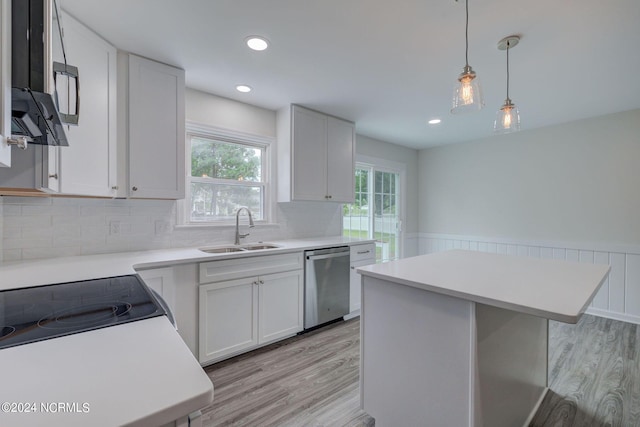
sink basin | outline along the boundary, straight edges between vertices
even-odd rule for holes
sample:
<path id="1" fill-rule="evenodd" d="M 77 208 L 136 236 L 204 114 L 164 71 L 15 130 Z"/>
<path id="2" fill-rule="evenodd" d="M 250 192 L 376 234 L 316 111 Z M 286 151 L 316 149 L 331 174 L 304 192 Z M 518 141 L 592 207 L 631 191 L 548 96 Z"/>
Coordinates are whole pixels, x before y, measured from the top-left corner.
<path id="1" fill-rule="evenodd" d="M 257 243 L 255 244 L 251 244 L 240 246 L 221 246 L 205 248 L 199 248 L 199 250 L 206 253 L 217 254 L 231 253 L 256 250 L 273 249 L 281 247 L 273 244 L 265 243 Z"/>
<path id="2" fill-rule="evenodd" d="M 244 249 L 234 246 L 227 246 L 225 247 L 200 248 L 199 250 L 208 253 L 216 254 L 225 253 L 242 252 Z"/>
<path id="3" fill-rule="evenodd" d="M 255 244 L 243 246 L 243 249 L 248 250 L 255 250 L 272 249 L 279 248 L 279 246 L 271 244 L 265 244 L 267 243 L 263 244 Z"/>

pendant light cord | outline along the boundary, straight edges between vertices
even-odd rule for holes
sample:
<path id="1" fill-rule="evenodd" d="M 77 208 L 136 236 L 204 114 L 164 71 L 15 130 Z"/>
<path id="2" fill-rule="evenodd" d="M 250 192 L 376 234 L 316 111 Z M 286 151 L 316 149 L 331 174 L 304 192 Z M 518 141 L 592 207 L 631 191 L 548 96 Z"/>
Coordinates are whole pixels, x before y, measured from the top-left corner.
<path id="1" fill-rule="evenodd" d="M 507 69 L 507 83 L 506 87 L 507 99 L 509 99 L 509 79 L 510 81 L 509 74 L 509 54 L 510 42 L 511 41 L 507 40 L 507 46 L 506 51 L 507 59 L 506 63 Z"/>
<path id="2" fill-rule="evenodd" d="M 465 34 L 465 47 L 466 45 L 465 54 L 465 60 L 467 68 L 468 66 L 468 27 L 469 19 L 468 4 L 468 0 L 465 0 L 466 5 L 465 7 L 466 13 Z"/>

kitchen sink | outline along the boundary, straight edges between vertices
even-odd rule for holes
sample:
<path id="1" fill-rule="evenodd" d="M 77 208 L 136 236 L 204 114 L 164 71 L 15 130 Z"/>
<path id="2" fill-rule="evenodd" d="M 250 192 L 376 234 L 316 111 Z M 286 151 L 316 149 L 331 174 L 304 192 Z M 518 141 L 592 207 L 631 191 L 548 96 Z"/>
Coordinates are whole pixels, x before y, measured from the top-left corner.
<path id="1" fill-rule="evenodd" d="M 198 250 L 208 253 L 217 254 L 226 253 L 241 252 L 245 250 L 241 248 L 234 246 L 227 246 L 223 247 L 201 248 Z"/>
<path id="2" fill-rule="evenodd" d="M 279 246 L 273 244 L 265 243 L 258 243 L 256 244 L 251 244 L 240 246 L 223 246 L 204 248 L 199 248 L 199 250 L 206 253 L 217 254 L 231 253 L 256 250 L 272 249 L 279 248 Z"/>
<path id="3" fill-rule="evenodd" d="M 256 244 L 252 245 L 249 245 L 243 246 L 243 249 L 248 250 L 255 250 L 272 249 L 279 248 L 279 246 L 271 244 Z"/>

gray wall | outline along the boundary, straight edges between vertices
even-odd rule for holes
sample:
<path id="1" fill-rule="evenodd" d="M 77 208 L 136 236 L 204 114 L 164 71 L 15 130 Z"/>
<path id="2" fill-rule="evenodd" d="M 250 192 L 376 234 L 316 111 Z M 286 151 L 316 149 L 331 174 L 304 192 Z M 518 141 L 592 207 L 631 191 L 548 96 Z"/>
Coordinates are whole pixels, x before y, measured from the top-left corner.
<path id="1" fill-rule="evenodd" d="M 419 190 L 420 232 L 521 239 L 541 239 L 552 241 L 640 243 L 640 109 L 621 113 L 467 143 L 424 149 L 419 152 L 420 185 Z"/>
<path id="2" fill-rule="evenodd" d="M 187 88 L 185 96 L 185 110 L 186 120 L 202 124 L 268 137 L 276 137 L 276 112 L 203 92 Z"/>

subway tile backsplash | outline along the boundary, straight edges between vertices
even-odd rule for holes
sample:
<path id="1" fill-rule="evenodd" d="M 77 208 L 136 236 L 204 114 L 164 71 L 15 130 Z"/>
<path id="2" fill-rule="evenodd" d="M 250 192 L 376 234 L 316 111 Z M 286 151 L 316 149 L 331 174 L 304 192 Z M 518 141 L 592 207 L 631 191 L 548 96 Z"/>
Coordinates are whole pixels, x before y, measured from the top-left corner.
<path id="1" fill-rule="evenodd" d="M 233 243 L 236 229 L 232 226 L 210 227 L 194 227 L 176 226 L 177 202 L 164 200 L 141 200 L 44 197 L 6 197 L 0 197 L 0 260 L 9 261 L 79 255 L 168 248 L 173 247 L 189 247 Z M 277 205 L 274 224 L 260 225 L 251 230 L 247 242 L 313 237 L 336 236 L 341 234 L 342 205 L 331 203 L 297 202 Z M 241 218 L 244 230 L 247 218 Z"/>

